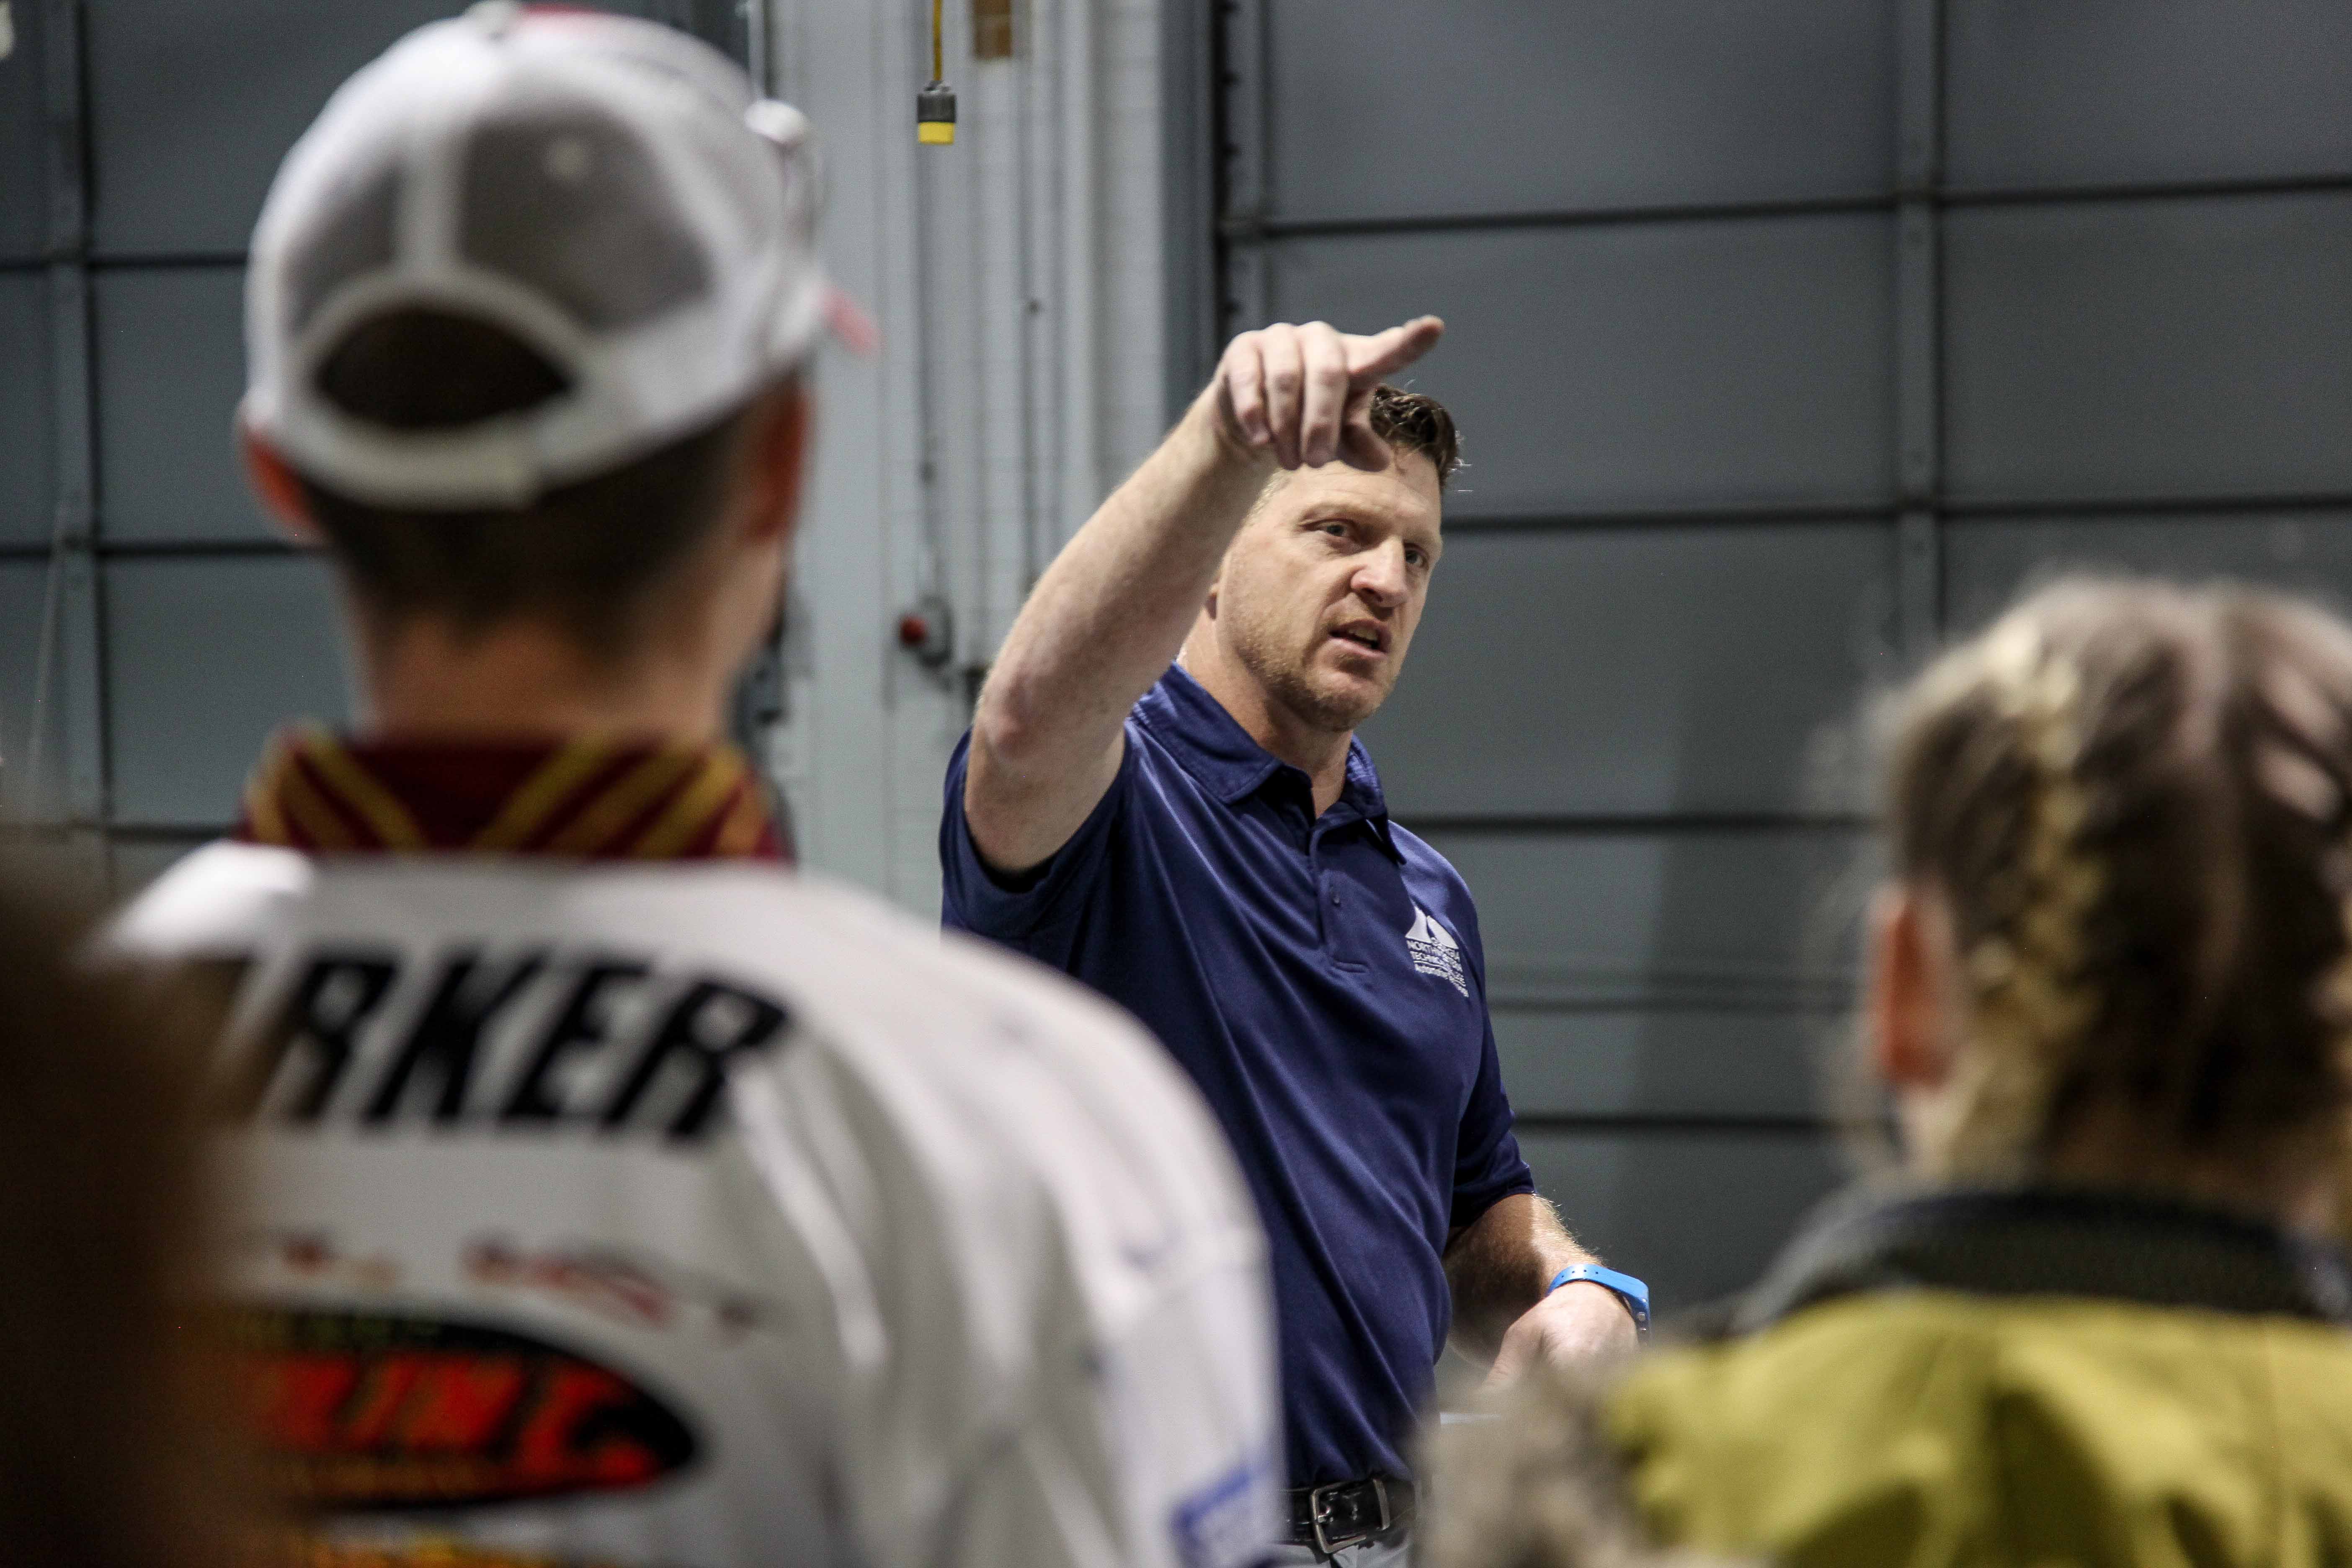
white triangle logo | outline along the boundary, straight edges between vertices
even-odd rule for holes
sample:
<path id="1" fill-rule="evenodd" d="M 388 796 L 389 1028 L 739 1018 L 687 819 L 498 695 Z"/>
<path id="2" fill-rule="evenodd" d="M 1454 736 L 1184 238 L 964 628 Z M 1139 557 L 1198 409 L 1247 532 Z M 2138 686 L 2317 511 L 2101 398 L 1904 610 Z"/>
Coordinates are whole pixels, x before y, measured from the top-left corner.
<path id="1" fill-rule="evenodd" d="M 1417 973 L 1445 980 L 1466 999 L 1467 988 L 1459 946 L 1451 934 L 1424 910 L 1416 904 L 1416 920 L 1405 934 L 1405 943 Z"/>

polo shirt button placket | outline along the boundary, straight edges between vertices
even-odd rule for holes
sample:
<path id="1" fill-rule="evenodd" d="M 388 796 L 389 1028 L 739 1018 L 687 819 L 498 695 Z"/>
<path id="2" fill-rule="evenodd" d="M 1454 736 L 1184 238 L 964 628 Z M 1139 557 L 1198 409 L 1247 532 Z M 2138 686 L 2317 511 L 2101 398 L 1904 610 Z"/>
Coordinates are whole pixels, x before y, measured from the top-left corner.
<path id="1" fill-rule="evenodd" d="M 1336 957 L 1338 950 L 1337 910 L 1340 909 L 1342 900 L 1330 875 L 1324 866 L 1321 852 L 1325 837 L 1324 824 L 1318 820 L 1310 825 L 1307 851 L 1311 883 L 1318 892 L 1318 922 L 1320 949 L 1327 959 Z"/>
<path id="2" fill-rule="evenodd" d="M 1307 855 L 1310 881 L 1316 891 L 1316 911 L 1320 951 L 1328 957 L 1332 952 L 1336 935 L 1334 911 L 1340 902 L 1336 892 L 1332 889 L 1328 875 L 1322 868 L 1318 852 L 1319 838 L 1310 838 Z"/>
<path id="3" fill-rule="evenodd" d="M 1327 868 L 1322 851 L 1339 824 L 1327 818 L 1318 822 L 1309 845 L 1310 868 L 1323 901 L 1318 912 L 1325 961 L 1352 973 L 1364 968 L 1361 960 L 1355 955 L 1344 927 L 1345 899 L 1340 878 Z"/>

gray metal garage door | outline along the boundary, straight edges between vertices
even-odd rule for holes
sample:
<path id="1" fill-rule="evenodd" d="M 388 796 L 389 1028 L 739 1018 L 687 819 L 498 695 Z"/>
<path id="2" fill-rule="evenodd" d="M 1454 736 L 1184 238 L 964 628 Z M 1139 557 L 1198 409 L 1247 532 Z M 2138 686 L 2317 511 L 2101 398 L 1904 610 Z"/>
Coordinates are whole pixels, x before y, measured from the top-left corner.
<path id="1" fill-rule="evenodd" d="M 0 757 L 12 808 L 47 823 L 83 864 L 126 884 L 233 819 L 242 778 L 270 728 L 290 716 L 341 717 L 347 695 L 319 566 L 277 542 L 247 497 L 230 446 L 230 416 L 242 380 L 240 304 L 245 249 L 270 173 L 340 79 L 412 26 L 463 8 L 450 0 L 12 0 L 15 50 L 0 61 Z M 743 52 L 732 0 L 646 0 L 611 7 L 655 16 Z"/>
<path id="2" fill-rule="evenodd" d="M 2352 12 L 2336 0 L 1456 0 L 1412 6 L 1351 0 L 1237 0 L 1210 18 L 1222 75 L 1217 247 L 1223 328 L 1319 316 L 1361 331 L 1434 310 L 1453 330 L 1416 379 L 1458 412 L 1473 464 L 1449 506 L 1449 546 L 1412 671 L 1369 735 L 1400 816 L 1453 856 L 1481 897 L 1498 1026 L 1531 1160 L 1575 1226 L 1676 1302 L 1739 1286 L 1839 1167 L 1818 1118 L 1811 1050 L 1846 1004 L 1846 965 L 1807 934 L 1854 869 L 1864 816 L 1850 739 L 1856 697 L 2058 562 L 2274 578 L 2336 594 L 2352 576 Z"/>

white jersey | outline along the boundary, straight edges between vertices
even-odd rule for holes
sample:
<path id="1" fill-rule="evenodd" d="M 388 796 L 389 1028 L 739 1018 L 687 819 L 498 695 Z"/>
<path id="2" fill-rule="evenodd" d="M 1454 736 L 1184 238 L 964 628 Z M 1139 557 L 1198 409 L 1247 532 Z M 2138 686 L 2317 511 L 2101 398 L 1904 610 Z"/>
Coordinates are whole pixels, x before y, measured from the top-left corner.
<path id="1" fill-rule="evenodd" d="M 709 861 L 635 866 L 442 855 L 309 858 L 279 847 L 220 843 L 194 853 L 130 908 L 111 940 L 135 955 L 235 965 L 239 976 L 219 1076 L 245 1205 L 231 1267 L 266 1457 L 281 1494 L 320 1510 L 320 1562 L 723 1568 L 752 1564 L 1108 1564 L 1215 1568 L 1255 1560 L 1276 1533 L 1277 1412 L 1265 1258 L 1250 1197 L 1197 1094 L 1135 1025 L 1059 977 L 894 915 L 866 898 L 755 862 Z"/>

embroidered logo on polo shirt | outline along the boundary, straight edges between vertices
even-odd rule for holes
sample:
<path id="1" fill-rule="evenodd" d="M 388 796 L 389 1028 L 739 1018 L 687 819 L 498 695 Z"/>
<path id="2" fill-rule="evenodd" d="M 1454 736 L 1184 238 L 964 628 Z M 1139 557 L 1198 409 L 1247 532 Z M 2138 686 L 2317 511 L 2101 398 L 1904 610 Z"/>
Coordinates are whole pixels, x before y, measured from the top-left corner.
<path id="1" fill-rule="evenodd" d="M 1404 937 L 1415 970 L 1422 974 L 1445 979 L 1466 999 L 1467 988 L 1460 949 L 1453 936 L 1426 911 L 1416 905 L 1416 920 Z"/>

